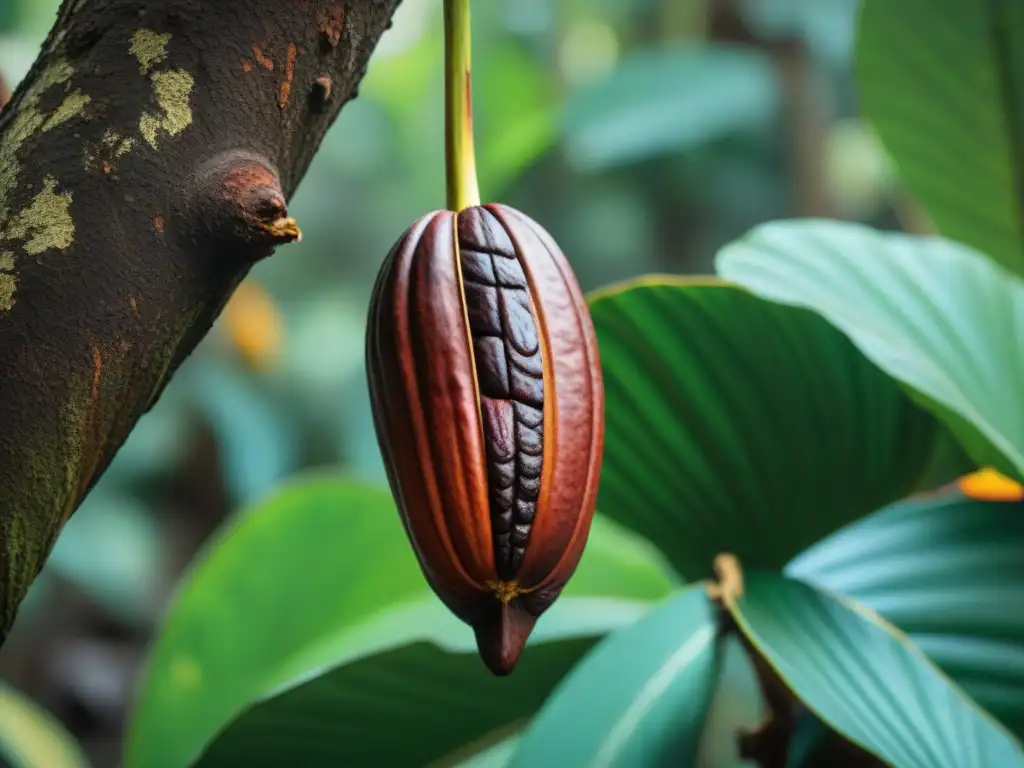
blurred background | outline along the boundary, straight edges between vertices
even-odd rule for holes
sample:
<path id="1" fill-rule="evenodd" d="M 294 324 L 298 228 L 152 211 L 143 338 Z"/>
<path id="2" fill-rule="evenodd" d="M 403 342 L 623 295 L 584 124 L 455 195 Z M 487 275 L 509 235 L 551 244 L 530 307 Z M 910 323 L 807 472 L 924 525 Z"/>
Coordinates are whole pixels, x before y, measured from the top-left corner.
<path id="1" fill-rule="evenodd" d="M 117 764 L 123 725 L 145 649 L 180 574 L 213 529 L 288 475 L 311 466 L 332 465 L 361 478 L 384 483 L 364 379 L 363 334 L 369 292 L 379 265 L 395 239 L 421 213 L 444 206 L 441 0 L 405 0 L 370 65 L 359 99 L 348 105 L 328 136 L 291 206 L 305 238 L 257 266 L 153 411 L 144 417 L 99 485 L 68 524 L 0 657 L 0 677 L 51 711 L 80 739 L 97 767 Z M 547 227 L 566 252 L 586 290 L 648 272 L 709 273 L 716 249 L 764 220 L 798 216 L 839 217 L 893 229 L 902 204 L 878 145 L 858 117 L 850 67 L 857 0 L 519 0 L 474 3 L 474 79 L 478 158 L 484 197 L 517 206 Z M 60 0 L 0 0 L 0 70 L 12 86 L 28 71 Z"/>

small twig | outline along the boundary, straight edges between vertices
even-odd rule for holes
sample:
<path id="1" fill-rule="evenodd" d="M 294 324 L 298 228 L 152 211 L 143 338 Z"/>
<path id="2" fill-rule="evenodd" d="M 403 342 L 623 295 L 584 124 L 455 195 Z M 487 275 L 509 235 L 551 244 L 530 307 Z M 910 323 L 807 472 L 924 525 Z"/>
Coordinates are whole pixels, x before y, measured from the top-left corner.
<path id="1" fill-rule="evenodd" d="M 727 553 L 723 553 L 716 556 L 713 566 L 718 580 L 709 582 L 707 586 L 707 591 L 710 598 L 727 609 L 731 609 L 737 599 L 742 596 L 744 589 L 744 579 L 742 569 L 738 559 L 734 555 Z"/>
<path id="2" fill-rule="evenodd" d="M 737 735 L 737 744 L 741 758 L 752 761 L 762 768 L 785 768 L 795 726 L 799 703 L 772 667 L 738 628 L 732 614 L 736 601 L 743 594 L 744 582 L 742 568 L 737 558 L 730 554 L 720 554 L 713 563 L 717 581 L 709 582 L 707 589 L 709 597 L 720 605 L 724 630 L 735 634 L 753 666 L 767 710 L 767 717 L 761 725 L 754 729 L 740 729 Z"/>

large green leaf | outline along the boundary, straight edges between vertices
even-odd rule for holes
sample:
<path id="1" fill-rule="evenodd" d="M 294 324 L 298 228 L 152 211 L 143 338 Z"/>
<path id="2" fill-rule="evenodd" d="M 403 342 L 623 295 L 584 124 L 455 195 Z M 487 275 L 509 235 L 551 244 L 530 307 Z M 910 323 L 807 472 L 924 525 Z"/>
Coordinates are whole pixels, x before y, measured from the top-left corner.
<path id="1" fill-rule="evenodd" d="M 496 695 L 496 684 L 475 655 L 471 630 L 450 616 L 424 583 L 388 492 L 327 477 L 298 481 L 227 526 L 189 574 L 156 642 L 127 744 L 127 766 L 184 766 L 198 757 L 217 734 L 245 709 L 247 713 L 218 739 L 210 760 L 253 754 L 323 757 L 322 749 L 333 749 L 328 764 L 345 764 L 353 756 L 373 754 L 398 760 L 442 757 L 462 743 L 529 715 L 559 678 L 598 636 L 645 613 L 649 602 L 667 595 L 673 583 L 650 556 L 650 547 L 598 518 L 581 565 L 566 594 L 538 623 L 536 636 L 515 674 L 499 689 L 508 702 L 504 709 L 480 705 Z M 461 705 L 457 728 L 430 727 L 432 717 L 450 718 Z"/>
<path id="2" fill-rule="evenodd" d="M 915 644 L 971 695 L 1016 734 L 1024 737 L 1024 611 L 1010 606 L 1024 606 L 1024 504 L 972 501 L 957 494 L 903 503 L 877 513 L 846 528 L 803 553 L 787 566 L 786 573 L 860 601 L 906 632 Z"/>
<path id="3" fill-rule="evenodd" d="M 449 762 L 469 750 L 486 748 L 523 724 L 542 704 L 554 686 L 593 644 L 596 636 L 641 617 L 648 604 L 638 601 L 567 598 L 557 605 L 510 679 L 498 679 L 481 667 L 472 637 L 434 600 L 406 607 L 336 643 L 340 663 L 334 668 L 317 670 L 313 679 L 294 688 L 288 688 L 245 711 L 219 734 L 196 765 L 208 768 L 230 765 L 285 765 L 292 761 L 305 765 L 422 765 L 437 761 Z"/>
<path id="4" fill-rule="evenodd" d="M 888 373 L 914 390 L 945 419 L 978 464 L 993 466 L 1018 480 L 1024 479 L 1024 359 L 1017 340 L 1024 337 L 1024 283 L 968 247 L 939 238 L 883 233 L 857 224 L 814 220 L 775 222 L 757 228 L 718 253 L 718 273 L 768 299 L 817 311 L 847 335 L 861 351 Z"/>
<path id="5" fill-rule="evenodd" d="M 54 717 L 26 697 L 6 685 L 0 684 L 0 765 L 16 768 L 88 768 L 88 762 L 75 740 Z"/>
<path id="6" fill-rule="evenodd" d="M 854 742 L 894 766 L 920 766 L 956 768 L 998 766 L 1002 768 L 1024 767 L 1024 751 L 1008 732 L 943 675 L 905 636 L 865 607 L 778 574 L 754 571 L 746 574 L 744 594 L 731 606 L 739 628 L 791 689 L 819 718 Z"/>
<path id="7" fill-rule="evenodd" d="M 697 584 L 658 608 L 636 623 L 606 637 L 560 685 L 525 732 L 510 765 L 514 768 L 538 768 L 542 766 L 673 766 L 694 764 L 717 675 L 716 632 L 715 612 L 702 584 Z"/>
<path id="8" fill-rule="evenodd" d="M 606 440 L 599 501 L 600 509 L 658 544 L 675 568 L 690 581 L 709 575 L 714 555 L 729 550 L 753 567 L 780 568 L 804 548 L 851 521 L 909 493 L 921 477 L 942 433 L 934 419 L 912 403 L 899 386 L 861 355 L 845 337 L 814 313 L 766 302 L 742 290 L 713 281 L 697 282 L 657 277 L 593 296 L 591 310 L 599 339 L 606 392 Z"/>
<path id="9" fill-rule="evenodd" d="M 1016 0 L 864 0 L 859 33 L 857 69 L 862 107 L 894 159 L 905 182 L 924 205 L 942 233 L 978 249 L 1024 276 L 1024 63 L 1024 4 Z"/>

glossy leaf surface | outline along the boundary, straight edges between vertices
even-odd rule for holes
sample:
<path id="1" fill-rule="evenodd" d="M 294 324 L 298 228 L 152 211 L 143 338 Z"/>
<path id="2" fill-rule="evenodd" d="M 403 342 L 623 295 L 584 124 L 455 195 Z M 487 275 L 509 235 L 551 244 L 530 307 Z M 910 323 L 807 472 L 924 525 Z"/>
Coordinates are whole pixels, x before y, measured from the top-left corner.
<path id="1" fill-rule="evenodd" d="M 935 419 L 914 405 L 898 385 L 862 356 L 843 335 L 813 313 L 766 302 L 742 290 L 713 281 L 703 283 L 660 277 L 594 295 L 590 306 L 601 348 L 606 394 L 606 443 L 598 505 L 605 513 L 657 543 L 675 568 L 691 581 L 709 574 L 714 556 L 728 550 L 752 566 L 780 568 L 801 550 L 849 522 L 913 491 L 934 452 L 939 431 Z"/>
<path id="2" fill-rule="evenodd" d="M 474 652 L 473 631 L 451 616 L 430 591 L 418 567 L 388 492 L 327 477 L 312 477 L 287 485 L 222 531 L 189 573 L 153 650 L 127 747 L 127 766 L 183 766 L 196 759 L 223 729 L 206 760 L 249 759 L 255 754 L 344 762 L 369 754 L 403 763 L 437 759 L 530 713 L 595 638 L 644 614 L 650 602 L 666 595 L 673 583 L 650 556 L 649 546 L 599 519 L 579 571 L 563 601 L 537 624 L 537 641 L 523 654 L 524 672 L 504 681 L 493 680 Z M 503 707 L 489 709 L 479 705 L 502 684 Z M 458 709 L 458 728 L 440 728 L 431 718 L 450 720 Z M 395 729 L 411 735 L 394 739 Z"/>
<path id="3" fill-rule="evenodd" d="M 856 68 L 862 107 L 897 164 L 901 176 L 944 235 L 971 245 L 1024 277 L 1024 100 L 1024 4 L 1010 0 L 864 0 L 860 19 Z"/>
<path id="4" fill-rule="evenodd" d="M 1024 504 L 972 501 L 954 493 L 939 497 L 903 503 L 881 511 L 842 530 L 803 553 L 786 567 L 786 573 L 857 600 L 875 611 L 907 633 L 915 644 L 977 701 L 1020 737 L 1024 736 L 1024 611 L 1016 609 L 1024 605 Z"/>
<path id="5" fill-rule="evenodd" d="M 1024 480 L 1024 359 L 1017 340 L 1024 337 L 1024 283 L 968 247 L 938 238 L 883 233 L 857 224 L 812 220 L 778 222 L 762 225 L 718 253 L 718 272 L 724 277 L 767 299 L 815 310 L 850 337 L 860 350 L 889 374 L 913 389 L 950 427 L 978 465 L 990 465 L 1018 481 Z"/>
<path id="6" fill-rule="evenodd" d="M 745 592 L 731 610 L 741 630 L 810 710 L 846 737 L 892 765 L 961 768 L 965 766 L 1003 766 L 1010 768 L 1024 765 L 1024 751 L 1013 737 L 938 670 L 904 635 L 863 606 L 777 574 L 756 571 L 746 573 Z"/>
<path id="7" fill-rule="evenodd" d="M 715 613 L 702 584 L 696 584 L 658 607 L 634 624 L 613 633 L 596 646 L 561 683 L 522 736 L 510 766 L 517 768 L 555 764 L 555 757 L 560 764 L 616 767 L 688 765 L 695 761 L 718 672 Z"/>

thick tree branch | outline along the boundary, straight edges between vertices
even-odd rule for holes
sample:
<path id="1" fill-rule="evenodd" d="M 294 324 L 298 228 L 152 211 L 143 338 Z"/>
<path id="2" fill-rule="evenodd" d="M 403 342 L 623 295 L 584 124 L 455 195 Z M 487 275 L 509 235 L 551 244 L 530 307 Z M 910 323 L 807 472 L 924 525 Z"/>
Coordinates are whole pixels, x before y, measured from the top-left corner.
<path id="1" fill-rule="evenodd" d="M 0 626 L 1 642 L 29 585 L 41 568 L 64 522 L 100 476 L 142 413 L 152 406 L 175 369 L 200 340 L 251 265 L 300 234 L 285 205 L 342 104 L 353 96 L 372 52 L 400 0 L 66 0 L 35 65 L 0 116 Z"/>

